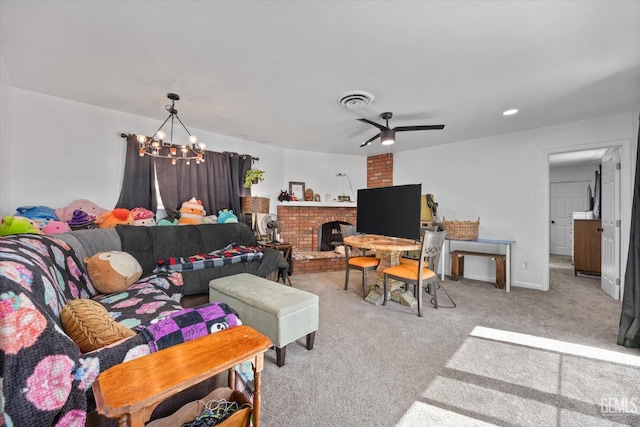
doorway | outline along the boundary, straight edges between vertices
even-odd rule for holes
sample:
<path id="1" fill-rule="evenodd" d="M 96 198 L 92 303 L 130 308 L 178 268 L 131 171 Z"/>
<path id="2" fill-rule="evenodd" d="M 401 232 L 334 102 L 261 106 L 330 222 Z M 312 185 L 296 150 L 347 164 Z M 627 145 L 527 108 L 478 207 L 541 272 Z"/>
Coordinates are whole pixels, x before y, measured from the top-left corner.
<path id="1" fill-rule="evenodd" d="M 594 218 L 599 219 L 602 225 L 597 228 L 602 236 L 600 248 L 602 255 L 601 274 L 598 278 L 603 291 L 615 300 L 621 299 L 620 287 L 621 283 L 620 273 L 622 240 L 620 231 L 622 223 L 621 216 L 621 176 L 620 145 L 587 150 L 549 154 L 549 257 L 556 255 L 573 255 L 573 215 L 584 218 Z"/>

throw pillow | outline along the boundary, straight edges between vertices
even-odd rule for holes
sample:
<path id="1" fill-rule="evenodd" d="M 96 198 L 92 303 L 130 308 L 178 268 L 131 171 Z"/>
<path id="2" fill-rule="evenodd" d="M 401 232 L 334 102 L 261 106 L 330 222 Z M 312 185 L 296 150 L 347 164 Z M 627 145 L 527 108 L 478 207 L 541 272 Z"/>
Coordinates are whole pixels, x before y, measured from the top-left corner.
<path id="1" fill-rule="evenodd" d="M 122 339 L 136 335 L 134 331 L 125 327 L 112 319 L 109 315 L 108 311 L 98 302 L 88 299 L 77 299 L 69 302 L 63 309 L 60 314 L 61 322 L 64 330 L 80 349 L 84 353 L 98 349 L 113 343 Z"/>
<path id="2" fill-rule="evenodd" d="M 120 292 L 126 289 L 137 281 L 142 276 L 142 268 L 136 259 L 131 255 L 125 252 L 117 251 L 109 251 L 107 252 L 99 252 L 89 258 L 84 259 L 90 279 L 97 290 L 104 294 L 108 294 Z"/>

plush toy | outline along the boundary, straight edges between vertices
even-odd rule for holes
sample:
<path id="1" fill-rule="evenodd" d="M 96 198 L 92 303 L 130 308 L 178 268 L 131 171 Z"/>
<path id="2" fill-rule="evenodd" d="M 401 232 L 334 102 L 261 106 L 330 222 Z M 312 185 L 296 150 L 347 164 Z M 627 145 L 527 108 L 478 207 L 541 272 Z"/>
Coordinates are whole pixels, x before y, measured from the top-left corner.
<path id="1" fill-rule="evenodd" d="M 131 255 L 125 252 L 115 251 L 110 251 L 106 252 L 99 252 L 89 258 L 84 259 L 90 279 L 96 289 L 104 294 L 111 294 L 123 291 L 133 284 L 141 277 L 143 270 L 137 260 Z"/>
<path id="2" fill-rule="evenodd" d="M 72 231 L 68 223 L 62 221 L 50 220 L 48 224 L 41 229 L 44 234 L 55 234 L 68 232 Z"/>
<path id="3" fill-rule="evenodd" d="M 96 217 L 98 217 L 108 211 L 107 210 L 98 206 L 94 203 L 88 200 L 80 199 L 73 202 L 67 207 L 55 209 L 55 213 L 59 220 L 67 222 L 72 219 L 75 210 L 80 210 Z"/>
<path id="4" fill-rule="evenodd" d="M 120 224 L 129 225 L 133 225 L 134 221 L 130 211 L 127 209 L 121 208 L 117 208 L 110 211 L 105 212 L 96 219 L 95 223 L 98 224 L 98 228 L 104 229 L 107 228 L 112 228 Z"/>
<path id="5" fill-rule="evenodd" d="M 216 224 L 218 220 L 217 216 L 215 215 L 210 215 L 203 217 L 203 223 L 206 224 Z"/>
<path id="6" fill-rule="evenodd" d="M 203 224 L 203 218 L 206 214 L 201 201 L 197 200 L 194 197 L 189 200 L 182 203 L 180 210 L 179 224 Z"/>
<path id="7" fill-rule="evenodd" d="M 175 219 L 172 221 L 171 221 L 167 218 L 163 218 L 159 220 L 156 225 L 159 226 L 167 226 L 178 225 L 178 221 L 179 220 Z"/>
<path id="8" fill-rule="evenodd" d="M 131 214 L 133 217 L 135 226 L 155 226 L 156 224 L 154 217 L 154 213 L 146 208 L 139 207 L 131 210 Z"/>
<path id="9" fill-rule="evenodd" d="M 289 201 L 291 200 L 291 196 L 289 194 L 286 190 L 281 190 L 280 194 L 278 197 L 278 199 L 280 202 L 285 201 Z"/>
<path id="10" fill-rule="evenodd" d="M 17 208 L 15 215 L 27 218 L 33 220 L 41 220 L 47 222 L 53 220 L 60 220 L 55 213 L 54 209 L 46 206 L 23 206 Z"/>
<path id="11" fill-rule="evenodd" d="M 71 219 L 67 222 L 72 230 L 89 229 L 93 229 L 97 227 L 95 223 L 96 219 L 96 216 L 87 213 L 81 210 L 75 210 Z"/>
<path id="12" fill-rule="evenodd" d="M 5 216 L 0 226 L 0 236 L 6 236 L 18 234 L 44 234 L 33 222 L 26 218 L 15 216 Z"/>
<path id="13" fill-rule="evenodd" d="M 218 221 L 216 221 L 220 224 L 225 223 L 237 223 L 238 219 L 236 215 L 234 214 L 232 210 L 224 209 L 219 211 L 218 212 Z"/>

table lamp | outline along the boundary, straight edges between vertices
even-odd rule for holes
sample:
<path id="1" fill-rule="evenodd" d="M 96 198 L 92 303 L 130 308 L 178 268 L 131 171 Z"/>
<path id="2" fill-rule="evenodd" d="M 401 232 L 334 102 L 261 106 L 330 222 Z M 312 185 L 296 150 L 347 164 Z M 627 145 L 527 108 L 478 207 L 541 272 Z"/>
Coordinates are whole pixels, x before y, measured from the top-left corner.
<path id="1" fill-rule="evenodd" d="M 241 198 L 241 208 L 243 213 L 251 213 L 252 217 L 252 230 L 259 240 L 260 236 L 257 224 L 257 214 L 262 213 L 264 214 L 269 213 L 270 203 L 270 198 L 260 197 L 246 196 Z"/>

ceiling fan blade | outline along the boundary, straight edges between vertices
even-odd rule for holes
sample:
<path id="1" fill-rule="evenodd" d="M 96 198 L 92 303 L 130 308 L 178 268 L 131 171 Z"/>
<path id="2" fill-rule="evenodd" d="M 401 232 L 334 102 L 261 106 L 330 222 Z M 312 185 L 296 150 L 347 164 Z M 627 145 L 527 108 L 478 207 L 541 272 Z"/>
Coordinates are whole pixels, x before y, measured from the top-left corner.
<path id="1" fill-rule="evenodd" d="M 380 136 L 380 133 L 378 133 L 378 134 L 368 140 L 360 145 L 360 147 L 364 147 L 368 145 L 373 141 Z"/>
<path id="2" fill-rule="evenodd" d="M 417 125 L 419 126 L 404 126 L 396 127 L 392 130 L 394 130 L 397 132 L 402 131 L 409 131 L 430 130 L 439 130 L 443 129 L 446 125 L 421 125 L 423 126 Z"/>
<path id="3" fill-rule="evenodd" d="M 386 126 L 382 125 L 364 118 L 360 118 L 356 120 L 372 125 L 382 130 L 388 129 Z"/>

